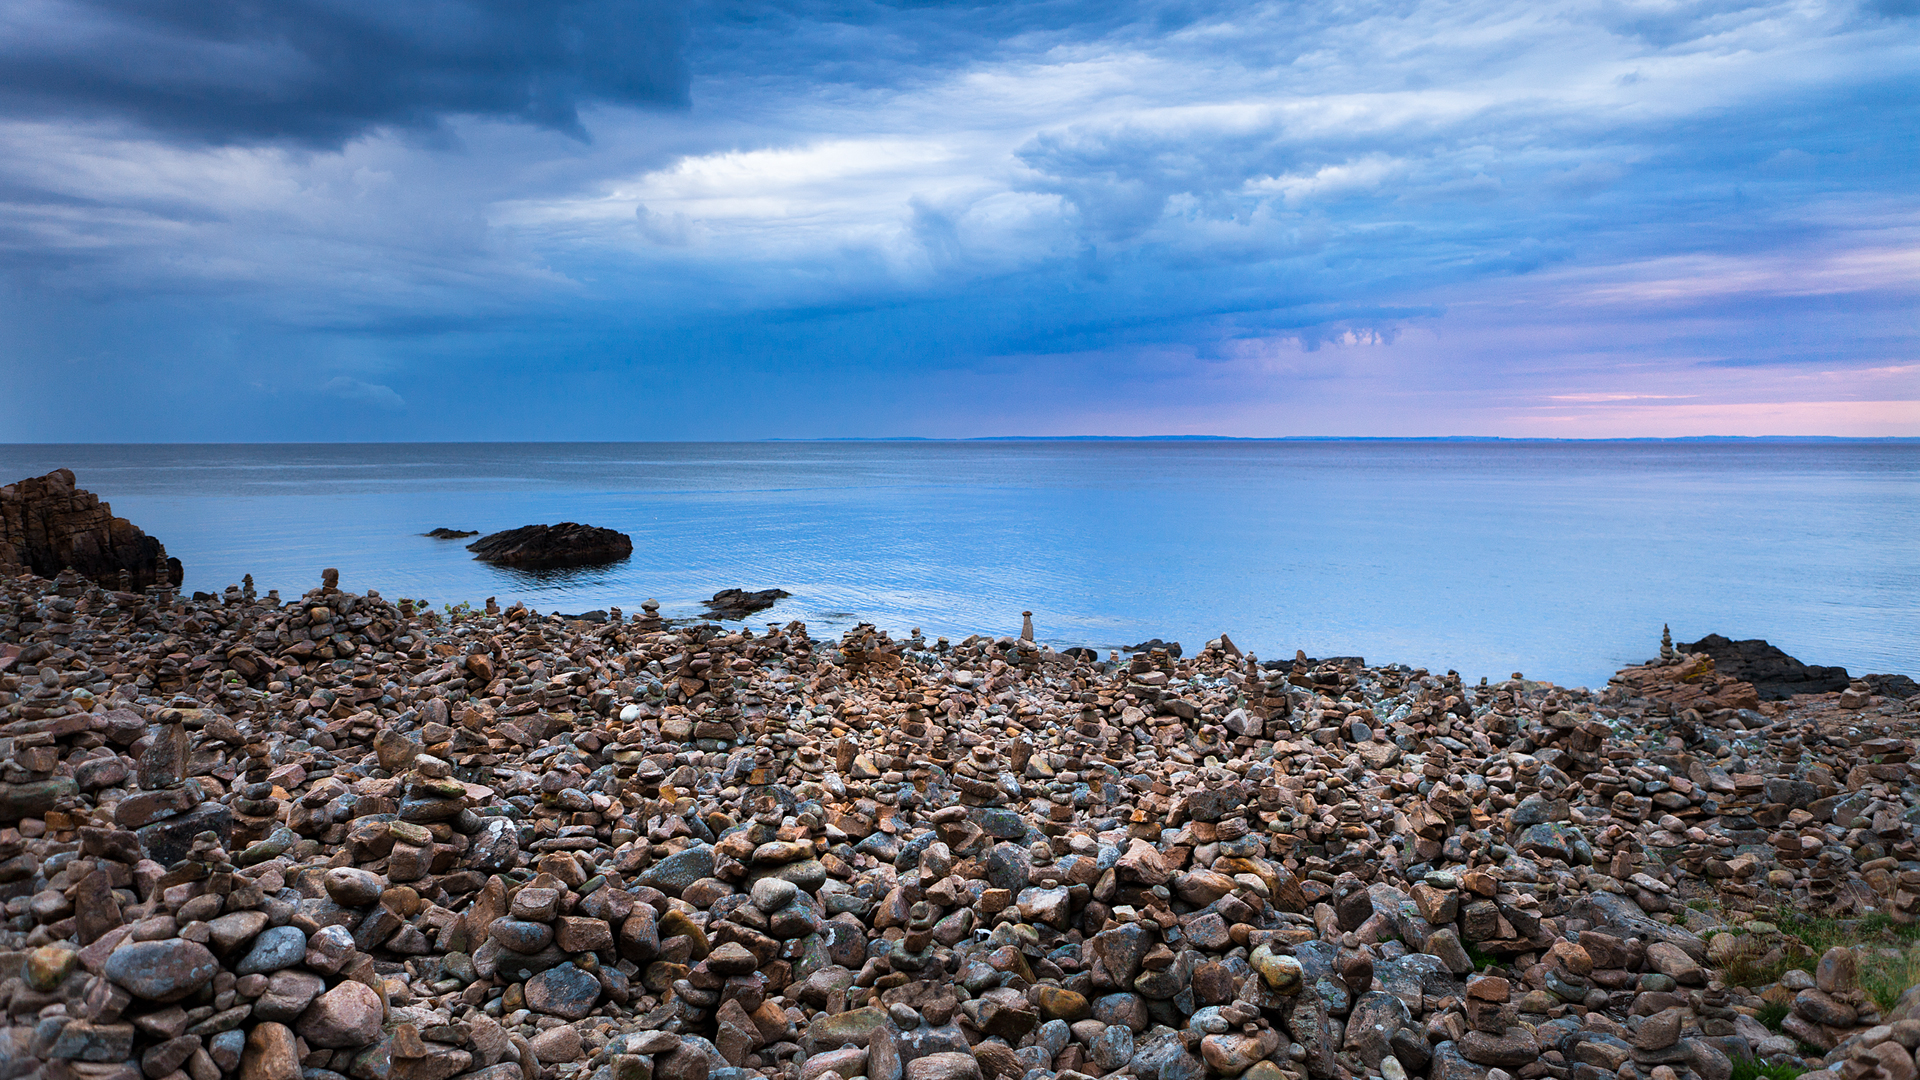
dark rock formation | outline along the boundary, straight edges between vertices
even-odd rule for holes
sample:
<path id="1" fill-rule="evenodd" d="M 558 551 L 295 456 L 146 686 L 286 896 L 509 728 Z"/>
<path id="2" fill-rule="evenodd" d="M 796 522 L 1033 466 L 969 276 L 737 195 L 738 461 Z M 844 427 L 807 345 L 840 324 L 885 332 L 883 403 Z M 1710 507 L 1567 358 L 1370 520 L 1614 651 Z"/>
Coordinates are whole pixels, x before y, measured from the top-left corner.
<path id="1" fill-rule="evenodd" d="M 633 544 L 629 536 L 609 529 L 564 522 L 556 525 L 530 525 L 489 535 L 466 546 L 479 560 L 506 565 L 545 568 L 593 565 L 614 562 L 630 556 Z"/>
<path id="2" fill-rule="evenodd" d="M 1166 642 L 1156 637 L 1134 645 L 1124 647 L 1124 652 L 1131 654 L 1147 652 L 1156 649 L 1163 649 L 1167 651 L 1168 655 L 1177 659 L 1183 656 L 1182 647 L 1179 642 Z"/>
<path id="3" fill-rule="evenodd" d="M 1704 653 L 1712 657 L 1717 674 L 1753 684 L 1761 700 L 1784 700 L 1796 694 L 1836 692 L 1847 688 L 1850 680 L 1845 668 L 1807 665 L 1761 639 L 1734 641 L 1717 634 L 1711 634 L 1696 642 L 1679 644 L 1678 649 L 1686 654 Z"/>
<path id="4" fill-rule="evenodd" d="M 743 620 L 754 613 L 771 607 L 774 603 L 792 595 L 778 588 L 751 592 L 735 588 L 720 591 L 704 604 L 712 617 L 723 620 L 737 621 Z"/>
<path id="5" fill-rule="evenodd" d="M 440 527 L 423 534 L 426 537 L 438 539 L 461 539 L 479 535 L 478 530 L 458 530 L 444 527 Z"/>
<path id="6" fill-rule="evenodd" d="M 1869 674 L 1861 677 L 1871 693 L 1895 698 L 1906 699 L 1920 694 L 1920 684 L 1908 676 L 1896 674 Z"/>
<path id="7" fill-rule="evenodd" d="M 61 469 L 0 488 L 0 568 L 25 568 L 42 577 L 53 578 L 67 567 L 104 587 L 120 588 L 122 571 L 128 573 L 127 587 L 142 589 L 155 584 L 178 586 L 184 577 L 180 561 L 167 556 L 162 544 L 125 520 L 112 515 L 110 506 L 92 493 L 77 488 L 72 470 Z"/>

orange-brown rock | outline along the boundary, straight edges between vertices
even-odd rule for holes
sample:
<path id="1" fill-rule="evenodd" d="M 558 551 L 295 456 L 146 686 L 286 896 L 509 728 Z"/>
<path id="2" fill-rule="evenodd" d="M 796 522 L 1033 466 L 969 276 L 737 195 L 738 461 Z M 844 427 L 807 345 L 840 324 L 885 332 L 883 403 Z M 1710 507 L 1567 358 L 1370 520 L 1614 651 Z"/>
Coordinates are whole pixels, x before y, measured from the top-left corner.
<path id="1" fill-rule="evenodd" d="M 1715 669 L 1714 658 L 1704 653 L 1681 655 L 1672 663 L 1657 662 L 1620 670 L 1610 681 L 1637 695 L 1671 704 L 1676 709 L 1692 708 L 1705 712 L 1724 709 L 1759 709 L 1760 697 L 1752 684 L 1720 674 Z"/>

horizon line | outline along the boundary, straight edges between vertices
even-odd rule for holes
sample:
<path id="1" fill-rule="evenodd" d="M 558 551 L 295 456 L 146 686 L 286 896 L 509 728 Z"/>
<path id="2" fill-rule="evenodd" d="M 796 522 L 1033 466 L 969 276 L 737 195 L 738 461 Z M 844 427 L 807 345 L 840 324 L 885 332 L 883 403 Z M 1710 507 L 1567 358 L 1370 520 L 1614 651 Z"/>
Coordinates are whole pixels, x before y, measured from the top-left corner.
<path id="1" fill-rule="evenodd" d="M 1106 435 L 1061 435 L 764 437 L 729 439 L 670 439 L 402 440 L 248 441 L 0 442 L 0 447 L 212 446 L 533 445 L 737 445 L 779 443 L 1150 442 L 1376 442 L 1417 443 L 1775 443 L 1800 442 L 1843 443 L 1920 443 L 1920 436 L 1753 435 L 1636 436 L 1561 437 L 1460 435 L 1424 436 L 1309 435 L 1241 436 L 1208 434 Z"/>

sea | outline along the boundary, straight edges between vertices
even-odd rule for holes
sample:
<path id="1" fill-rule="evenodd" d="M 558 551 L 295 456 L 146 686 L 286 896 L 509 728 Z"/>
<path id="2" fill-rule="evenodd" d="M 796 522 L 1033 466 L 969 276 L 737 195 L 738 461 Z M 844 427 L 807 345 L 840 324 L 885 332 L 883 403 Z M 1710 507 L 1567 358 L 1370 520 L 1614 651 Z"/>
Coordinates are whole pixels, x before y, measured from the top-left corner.
<path id="1" fill-rule="evenodd" d="M 217 445 L 0 445 L 0 483 L 63 467 L 184 562 L 186 590 L 217 592 L 251 573 L 259 590 L 293 599 L 338 567 L 343 587 L 444 605 L 523 602 L 543 612 L 637 611 L 651 597 L 668 618 L 698 618 L 702 601 L 723 588 L 783 589 L 792 594 L 749 624 L 805 622 L 817 638 L 863 624 L 930 636 L 1015 635 L 1029 610 L 1041 642 L 1115 651 L 1158 637 L 1193 651 L 1222 634 L 1261 658 L 1347 656 L 1500 680 L 1513 674 L 1598 689 L 1617 668 L 1654 657 L 1665 624 L 1680 642 L 1710 634 L 1766 639 L 1806 662 L 1920 676 L 1920 442 L 1808 441 L 981 440 L 860 442 Z M 632 535 L 632 557 L 609 566 L 546 573 L 477 563 L 463 544 L 421 535 L 437 527 L 487 532 L 563 520 L 613 528 Z"/>

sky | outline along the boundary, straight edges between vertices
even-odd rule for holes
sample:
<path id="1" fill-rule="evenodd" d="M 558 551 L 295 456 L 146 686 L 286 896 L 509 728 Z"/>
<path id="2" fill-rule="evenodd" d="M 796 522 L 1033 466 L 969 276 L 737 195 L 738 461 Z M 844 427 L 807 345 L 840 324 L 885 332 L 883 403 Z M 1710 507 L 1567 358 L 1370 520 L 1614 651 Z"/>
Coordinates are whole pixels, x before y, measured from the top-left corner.
<path id="1" fill-rule="evenodd" d="M 0 441 L 614 440 L 1037 435 L 1436 436 L 1920 435 L 1920 0 L 1321 0 L 1313 3 L 1182 0 L 531 2 L 496 0 L 14 0 L 0 8 Z"/>

